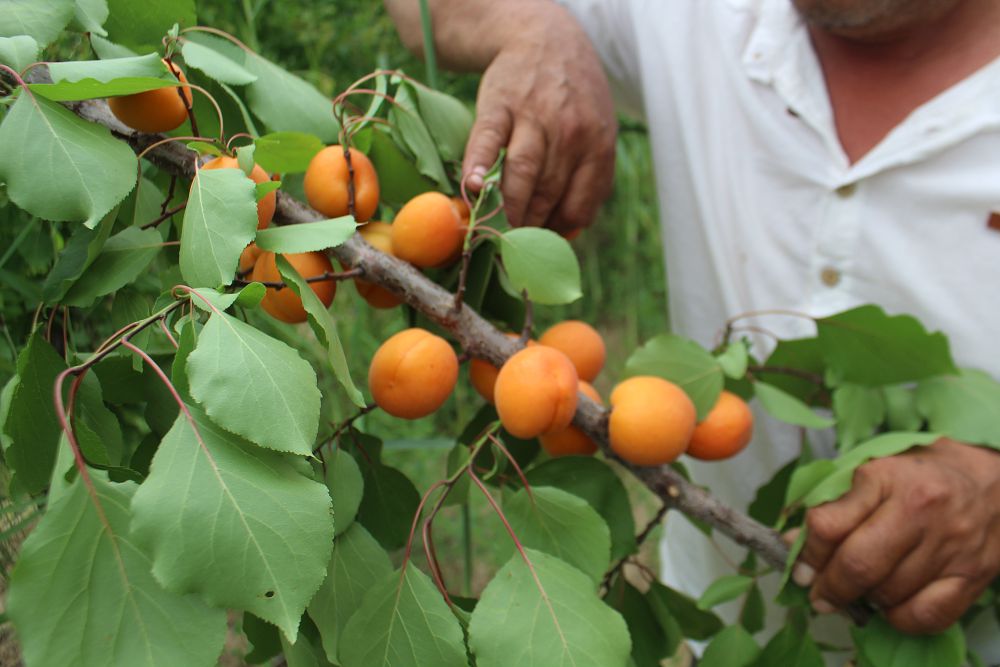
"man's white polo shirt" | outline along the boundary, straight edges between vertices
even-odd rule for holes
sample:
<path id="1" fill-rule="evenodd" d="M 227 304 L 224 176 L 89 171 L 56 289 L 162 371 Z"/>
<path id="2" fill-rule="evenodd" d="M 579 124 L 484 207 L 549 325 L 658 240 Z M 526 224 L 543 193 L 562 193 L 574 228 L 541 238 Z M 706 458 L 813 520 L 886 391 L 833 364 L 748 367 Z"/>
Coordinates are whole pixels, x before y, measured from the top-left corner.
<path id="1" fill-rule="evenodd" d="M 823 77 L 807 32 L 789 0 L 560 0 L 576 14 L 601 55 L 621 107 L 644 118 L 649 126 L 661 211 L 671 316 L 675 331 L 712 346 L 728 317 L 756 310 L 786 309 L 822 316 L 864 303 L 876 303 L 891 313 L 909 313 L 949 335 L 957 362 L 1000 376 L 1000 354 L 995 341 L 1000 330 L 1000 231 L 987 222 L 1000 208 L 1000 60 L 992 63 L 917 109 L 856 164 L 850 164 L 838 140 Z M 695 479 L 737 507 L 746 508 L 757 488 L 799 452 L 796 432 L 762 419 L 754 441 L 746 451 L 726 464 L 687 462 Z M 662 551 L 665 580 L 683 590 L 698 596 L 713 578 L 733 569 L 687 521 L 669 520 Z M 813 335 L 809 320 L 763 315 L 743 322 L 789 338 Z M 982 656 L 1000 664 L 1000 646 Z M 765 348 L 771 341 L 758 337 L 755 344 Z"/>

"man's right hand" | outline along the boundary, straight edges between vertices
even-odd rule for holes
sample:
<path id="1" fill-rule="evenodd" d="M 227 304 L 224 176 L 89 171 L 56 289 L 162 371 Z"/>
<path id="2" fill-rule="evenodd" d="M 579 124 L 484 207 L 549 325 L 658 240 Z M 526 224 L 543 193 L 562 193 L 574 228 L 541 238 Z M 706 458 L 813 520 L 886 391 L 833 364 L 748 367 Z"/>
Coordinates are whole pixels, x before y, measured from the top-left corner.
<path id="1" fill-rule="evenodd" d="M 613 177 L 617 123 L 606 76 L 588 37 L 567 10 L 548 0 L 511 0 L 501 3 L 490 0 L 437 0 L 432 3 L 436 40 L 443 62 L 462 69 L 487 63 L 477 99 L 477 117 L 466 150 L 463 173 L 471 190 L 477 190 L 487 169 L 495 162 L 501 148 L 508 148 L 501 182 L 506 213 L 512 225 L 547 226 L 565 234 L 591 224 L 602 201 L 609 195 Z M 414 47 L 412 1 L 407 16 L 400 6 L 407 0 L 392 0 L 387 3 L 406 42 Z"/>

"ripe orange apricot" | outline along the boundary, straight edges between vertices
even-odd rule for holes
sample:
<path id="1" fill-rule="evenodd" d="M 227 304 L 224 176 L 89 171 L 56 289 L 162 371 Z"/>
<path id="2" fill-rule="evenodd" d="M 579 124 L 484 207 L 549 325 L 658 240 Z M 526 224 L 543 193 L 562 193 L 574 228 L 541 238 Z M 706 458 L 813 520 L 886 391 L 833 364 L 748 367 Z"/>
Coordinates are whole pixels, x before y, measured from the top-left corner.
<path id="1" fill-rule="evenodd" d="M 590 455 L 597 451 L 598 447 L 594 441 L 577 427 L 571 426 L 564 430 L 539 436 L 540 444 L 550 456 L 554 457 L 570 455 Z M 594 387 L 581 379 L 578 384 L 579 391 L 599 404 L 603 405 L 601 398 Z"/>
<path id="2" fill-rule="evenodd" d="M 568 356 L 576 368 L 580 378 L 588 382 L 593 381 L 604 366 L 606 355 L 606 348 L 602 337 L 593 327 L 584 322 L 576 320 L 567 320 L 551 327 L 542 334 L 539 339 L 540 344 L 558 349 Z"/>
<path id="3" fill-rule="evenodd" d="M 491 363 L 483 359 L 473 357 L 469 363 L 469 379 L 475 390 L 489 403 L 494 403 L 494 392 L 495 384 L 499 369 Z M 518 338 L 520 335 L 513 333 L 506 333 L 505 335 L 510 338 Z M 537 345 L 535 341 L 530 340 L 526 342 L 528 346 Z"/>
<path id="4" fill-rule="evenodd" d="M 514 436 L 526 439 L 565 429 L 569 426 L 577 406 L 578 377 L 575 368 L 566 355 L 555 349 L 538 345 L 524 348 L 509 358 L 499 371 L 494 390 L 497 411 L 504 428 Z"/>
<path id="5" fill-rule="evenodd" d="M 411 328 L 393 335 L 380 346 L 371 360 L 368 379 L 369 388 L 377 405 L 391 415 L 407 419 L 416 419 L 430 414 L 442 406 L 452 391 L 457 381 L 458 371 L 458 359 L 452 347 L 442 338 L 420 328 Z"/>
<path id="6" fill-rule="evenodd" d="M 241 253 L 238 266 L 238 270 L 241 274 L 245 274 L 251 271 L 256 263 L 262 251 L 256 244 L 251 242 Z"/>
<path id="7" fill-rule="evenodd" d="M 650 466 L 666 464 L 678 458 L 687 449 L 696 423 L 696 409 L 687 394 L 678 386 L 661 378 L 649 376 L 638 376 L 626 380 L 616 386 L 610 397 L 609 437 L 612 450 L 624 460 L 635 465 Z"/>
<path id="8" fill-rule="evenodd" d="M 471 214 L 470 208 L 463 198 L 459 196 L 454 196 L 449 199 L 454 203 L 456 210 L 466 226 L 467 225 Z"/>
<path id="9" fill-rule="evenodd" d="M 304 180 L 304 189 L 308 202 L 312 208 L 331 218 L 350 215 L 348 182 L 350 181 L 347 163 L 342 145 L 331 145 L 318 152 L 312 159 L 307 169 Z M 354 216 L 357 222 L 367 222 L 375 212 L 379 201 L 380 191 L 378 178 L 373 164 L 367 156 L 354 148 L 349 148 L 351 167 L 354 174 Z"/>
<path id="10" fill-rule="evenodd" d="M 123 123 L 134 130 L 151 133 L 165 132 L 178 128 L 188 117 L 185 101 L 189 107 L 192 102 L 191 90 L 187 85 L 179 87 L 166 87 L 129 95 L 107 98 L 111 112 Z M 164 64 L 182 85 L 187 83 L 186 77 L 177 65 L 163 60 Z"/>
<path id="11" fill-rule="evenodd" d="M 466 232 L 460 212 L 450 198 L 440 192 L 425 192 L 411 199 L 399 210 L 392 224 L 393 245 L 396 256 L 421 268 L 439 267 L 457 259 L 462 249 Z"/>
<path id="12" fill-rule="evenodd" d="M 257 202 L 258 229 L 265 229 L 272 220 L 276 206 L 276 192 L 272 191 Z M 233 157 L 220 156 L 206 163 L 201 169 L 207 170 L 229 168 L 240 169 L 237 159 Z M 268 182 L 272 179 L 268 175 L 259 165 L 255 164 L 252 169 L 249 178 L 256 184 Z"/>
<path id="13" fill-rule="evenodd" d="M 279 320 L 289 323 L 301 323 L 308 318 L 300 297 L 288 286 L 280 288 L 267 287 L 261 306 L 267 313 Z M 308 278 L 321 275 L 327 272 L 333 272 L 332 264 L 324 252 L 315 251 L 303 253 L 292 253 L 283 255 L 303 278 Z M 275 253 L 265 251 L 261 253 L 254 266 L 251 280 L 261 282 L 283 282 L 276 264 Z M 332 303 L 336 290 L 336 282 L 332 280 L 310 282 L 310 288 L 327 308 Z"/>
<path id="14" fill-rule="evenodd" d="M 377 285 L 359 278 L 355 278 L 354 283 L 359 294 L 370 305 L 375 308 L 385 309 L 394 307 L 402 303 L 402 299 L 385 289 Z M 394 255 L 393 251 L 391 226 L 387 223 L 371 221 L 358 228 L 358 233 L 371 245 L 380 251 L 389 255 Z"/>
<path id="15" fill-rule="evenodd" d="M 693 457 L 704 460 L 719 460 L 731 457 L 743 450 L 751 440 L 753 425 L 753 414 L 746 402 L 736 394 L 723 390 L 716 403 L 703 420 L 696 425 L 686 453 Z"/>

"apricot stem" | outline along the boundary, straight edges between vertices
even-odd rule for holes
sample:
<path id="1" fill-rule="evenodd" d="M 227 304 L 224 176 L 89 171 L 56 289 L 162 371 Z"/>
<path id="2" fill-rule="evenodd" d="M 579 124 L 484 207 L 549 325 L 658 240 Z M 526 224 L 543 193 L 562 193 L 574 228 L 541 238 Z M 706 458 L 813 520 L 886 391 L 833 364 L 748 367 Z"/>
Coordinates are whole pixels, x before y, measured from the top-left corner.
<path id="1" fill-rule="evenodd" d="M 363 276 L 365 272 L 363 268 L 359 267 L 355 267 L 341 272 L 327 272 L 314 276 L 304 278 L 305 282 L 312 283 L 330 281 L 339 281 L 351 279 Z M 278 290 L 288 287 L 287 283 L 280 281 L 247 281 L 241 278 L 237 278 L 231 284 L 245 286 L 253 282 L 257 282 L 267 287 Z"/>

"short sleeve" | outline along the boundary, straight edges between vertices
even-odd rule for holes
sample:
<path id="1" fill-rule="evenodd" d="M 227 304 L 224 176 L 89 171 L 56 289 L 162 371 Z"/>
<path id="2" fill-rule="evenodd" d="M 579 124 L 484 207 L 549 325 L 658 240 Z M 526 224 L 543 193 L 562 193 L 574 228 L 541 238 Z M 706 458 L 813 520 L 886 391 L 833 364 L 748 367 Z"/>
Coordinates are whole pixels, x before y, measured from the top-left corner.
<path id="1" fill-rule="evenodd" d="M 644 116 L 643 98 L 640 83 L 640 61 L 637 41 L 635 37 L 636 3 L 631 0 L 556 0 L 575 16 L 589 37 L 602 62 L 610 81 L 618 110 L 637 119 Z"/>

